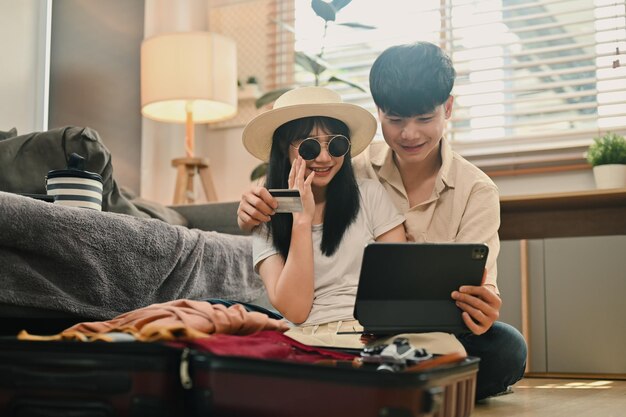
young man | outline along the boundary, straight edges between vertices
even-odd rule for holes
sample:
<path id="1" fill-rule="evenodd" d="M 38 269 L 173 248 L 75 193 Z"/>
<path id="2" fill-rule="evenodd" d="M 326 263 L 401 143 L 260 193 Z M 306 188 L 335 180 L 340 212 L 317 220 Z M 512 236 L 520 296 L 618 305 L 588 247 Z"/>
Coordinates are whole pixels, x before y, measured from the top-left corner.
<path id="1" fill-rule="evenodd" d="M 356 176 L 379 179 L 396 206 L 406 217 L 405 225 L 408 239 L 417 242 L 485 242 L 490 248 L 485 283 L 481 286 L 464 286 L 450 294 L 461 310 L 463 318 L 471 333 L 456 335 L 469 355 L 481 358 L 477 384 L 477 400 L 503 392 L 523 376 L 527 352 L 525 340 L 515 328 L 497 321 L 501 304 L 496 282 L 497 274 L 496 261 L 499 250 L 499 197 L 497 188 L 487 175 L 453 151 L 444 136 L 446 121 L 451 115 L 454 99 L 450 94 L 456 74 L 449 58 L 438 46 L 421 42 L 413 44 L 390 47 L 381 54 L 373 64 L 370 74 L 370 88 L 376 104 L 385 142 L 375 142 L 362 154 L 353 160 Z M 256 187 L 243 195 L 238 211 L 238 223 L 242 229 L 247 230 L 270 219 L 275 202 L 263 187 Z"/>

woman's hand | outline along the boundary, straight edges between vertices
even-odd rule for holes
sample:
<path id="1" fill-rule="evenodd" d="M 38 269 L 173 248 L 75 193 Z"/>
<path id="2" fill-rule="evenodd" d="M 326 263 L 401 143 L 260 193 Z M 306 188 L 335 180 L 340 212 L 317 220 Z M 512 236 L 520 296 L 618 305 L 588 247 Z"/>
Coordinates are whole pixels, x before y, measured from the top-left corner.
<path id="1" fill-rule="evenodd" d="M 298 190 L 299 192 L 303 208 L 302 212 L 293 212 L 294 223 L 302 221 L 312 223 L 315 212 L 315 202 L 311 188 L 311 184 L 315 175 L 313 170 L 305 180 L 306 162 L 299 156 L 293 163 L 290 172 L 288 182 L 289 188 Z"/>

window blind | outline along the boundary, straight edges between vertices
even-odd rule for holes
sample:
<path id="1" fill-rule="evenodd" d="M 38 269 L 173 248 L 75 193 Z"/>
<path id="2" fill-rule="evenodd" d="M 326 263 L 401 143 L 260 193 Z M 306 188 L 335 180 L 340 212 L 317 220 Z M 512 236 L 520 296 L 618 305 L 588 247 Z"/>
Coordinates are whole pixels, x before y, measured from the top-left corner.
<path id="1" fill-rule="evenodd" d="M 453 92 L 456 106 L 446 132 L 455 150 L 485 170 L 580 163 L 593 137 L 608 131 L 626 133 L 626 3 L 622 0 L 437 0 L 387 0 L 383 5 L 380 1 L 355 0 L 337 13 L 336 22 L 330 22 L 324 36 L 324 21 L 315 15 L 308 0 L 274 0 L 279 4 L 284 3 L 283 14 L 276 16 L 276 27 L 293 34 L 292 39 L 278 40 L 276 45 L 292 45 L 294 49 L 285 48 L 289 62 L 294 62 L 293 51 L 302 51 L 310 55 L 323 54 L 322 59 L 330 69 L 319 78 L 323 86 L 332 74 L 367 87 L 369 70 L 374 59 L 386 48 L 392 45 L 417 41 L 428 41 L 440 45 L 451 57 L 458 75 Z M 329 87 L 338 91 L 346 101 L 361 105 L 376 113 L 370 94 L 343 83 L 330 83 Z M 295 65 L 278 71 L 285 81 L 282 85 L 312 85 L 315 81 L 312 74 Z M 369 30 L 341 25 L 347 21 L 375 27 Z"/>

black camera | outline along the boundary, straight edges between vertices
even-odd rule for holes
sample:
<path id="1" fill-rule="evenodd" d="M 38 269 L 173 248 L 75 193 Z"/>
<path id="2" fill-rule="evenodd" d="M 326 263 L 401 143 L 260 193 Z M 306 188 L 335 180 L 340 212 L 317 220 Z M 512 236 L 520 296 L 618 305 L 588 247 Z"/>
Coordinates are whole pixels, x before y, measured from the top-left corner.
<path id="1" fill-rule="evenodd" d="M 424 349 L 415 348 L 410 345 L 408 339 L 399 337 L 394 339 L 391 344 L 378 345 L 364 348 L 361 354 L 363 363 L 378 364 L 377 371 L 397 372 L 403 370 L 408 366 L 414 365 L 421 361 L 432 358 L 432 354 L 429 353 Z"/>

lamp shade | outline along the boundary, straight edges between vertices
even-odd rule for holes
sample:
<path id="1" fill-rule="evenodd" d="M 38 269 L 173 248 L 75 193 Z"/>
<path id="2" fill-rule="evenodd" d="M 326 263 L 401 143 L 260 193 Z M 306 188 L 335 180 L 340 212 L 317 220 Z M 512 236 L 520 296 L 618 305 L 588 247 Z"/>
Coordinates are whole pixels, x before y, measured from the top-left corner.
<path id="1" fill-rule="evenodd" d="M 141 103 L 143 116 L 159 121 L 168 122 L 186 122 L 187 114 L 192 113 L 194 123 L 206 123 L 222 121 L 233 117 L 237 111 L 237 83 L 236 46 L 234 41 L 222 35 L 208 32 L 179 32 L 155 36 L 144 40 L 141 46 Z"/>

